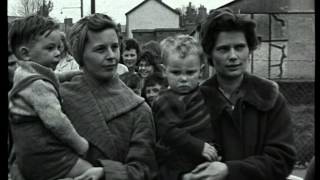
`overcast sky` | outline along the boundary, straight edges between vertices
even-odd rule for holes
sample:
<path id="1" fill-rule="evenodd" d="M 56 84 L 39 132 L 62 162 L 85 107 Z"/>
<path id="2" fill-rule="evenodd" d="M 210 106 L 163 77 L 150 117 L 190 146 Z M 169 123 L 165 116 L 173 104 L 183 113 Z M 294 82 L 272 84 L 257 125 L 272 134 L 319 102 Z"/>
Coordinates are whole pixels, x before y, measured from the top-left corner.
<path id="1" fill-rule="evenodd" d="M 105 13 L 109 15 L 118 23 L 125 24 L 126 18 L 125 13 L 133 8 L 144 0 L 96 0 L 96 12 Z M 54 6 L 53 10 L 50 12 L 50 16 L 55 18 L 62 23 L 64 18 L 73 18 L 73 23 L 80 19 L 80 0 L 50 0 L 53 2 Z M 188 6 L 189 1 L 196 7 L 200 7 L 200 4 L 206 6 L 207 10 L 214 9 L 229 2 L 234 0 L 161 0 L 166 4 L 173 8 L 180 8 L 184 6 Z M 18 9 L 18 5 L 20 0 L 8 0 L 8 15 L 17 15 L 15 11 Z M 90 14 L 90 0 L 83 0 L 83 14 L 86 15 Z"/>

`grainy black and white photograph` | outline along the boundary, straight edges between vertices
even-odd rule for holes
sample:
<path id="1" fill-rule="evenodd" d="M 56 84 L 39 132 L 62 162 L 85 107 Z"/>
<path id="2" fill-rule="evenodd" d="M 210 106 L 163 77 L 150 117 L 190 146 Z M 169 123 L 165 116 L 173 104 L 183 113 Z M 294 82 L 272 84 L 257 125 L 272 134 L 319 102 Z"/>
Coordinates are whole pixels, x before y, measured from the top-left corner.
<path id="1" fill-rule="evenodd" d="M 315 180 L 315 134 L 314 127 L 315 41 L 315 0 L 120 0 L 7 0 L 8 34 L 8 134 L 7 142 L 8 162 L 8 180 Z"/>

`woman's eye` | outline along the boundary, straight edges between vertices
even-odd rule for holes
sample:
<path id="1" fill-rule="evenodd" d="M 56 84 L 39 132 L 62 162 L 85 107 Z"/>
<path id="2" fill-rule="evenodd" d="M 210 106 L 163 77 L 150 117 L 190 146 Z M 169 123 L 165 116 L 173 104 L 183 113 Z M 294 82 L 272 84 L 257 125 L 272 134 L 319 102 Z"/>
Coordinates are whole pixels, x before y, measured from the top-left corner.
<path id="1" fill-rule="evenodd" d="M 229 48 L 227 47 L 221 47 L 217 49 L 219 52 L 227 52 Z"/>
<path id="2" fill-rule="evenodd" d="M 94 51 L 99 52 L 104 52 L 105 48 L 101 47 L 99 48 L 98 48 Z"/>
<path id="3" fill-rule="evenodd" d="M 117 45 L 113 45 L 112 48 L 114 50 L 116 50 L 120 47 Z"/>
<path id="4" fill-rule="evenodd" d="M 240 50 L 244 49 L 245 47 L 245 45 L 238 45 L 234 48 L 239 51 Z"/>

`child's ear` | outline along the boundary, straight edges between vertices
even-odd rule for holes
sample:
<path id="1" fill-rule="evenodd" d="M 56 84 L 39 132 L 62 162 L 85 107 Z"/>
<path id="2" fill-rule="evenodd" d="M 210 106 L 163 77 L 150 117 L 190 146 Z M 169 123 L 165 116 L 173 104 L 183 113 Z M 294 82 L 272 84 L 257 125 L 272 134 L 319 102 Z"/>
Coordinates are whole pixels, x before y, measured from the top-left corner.
<path id="1" fill-rule="evenodd" d="M 200 78 L 202 78 L 204 74 L 205 66 L 205 64 L 202 64 L 200 67 Z"/>
<path id="2" fill-rule="evenodd" d="M 28 47 L 24 46 L 20 46 L 18 49 L 18 53 L 21 59 L 27 61 L 29 61 L 31 59 L 30 56 L 30 52 Z"/>
<path id="3" fill-rule="evenodd" d="M 163 64 L 159 64 L 160 69 L 162 74 L 166 73 L 165 72 L 165 65 Z"/>

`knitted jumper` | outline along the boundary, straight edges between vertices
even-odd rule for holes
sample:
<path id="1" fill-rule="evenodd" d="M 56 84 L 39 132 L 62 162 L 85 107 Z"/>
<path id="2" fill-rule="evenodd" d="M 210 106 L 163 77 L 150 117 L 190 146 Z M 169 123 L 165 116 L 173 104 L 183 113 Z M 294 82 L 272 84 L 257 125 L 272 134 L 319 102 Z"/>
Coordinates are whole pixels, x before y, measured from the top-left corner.
<path id="1" fill-rule="evenodd" d="M 49 180 L 64 178 L 77 161 L 78 157 L 71 148 L 58 138 L 62 136 L 67 137 L 71 137 L 69 133 L 73 133 L 72 130 L 75 131 L 67 118 L 63 113 L 61 109 L 58 89 L 59 83 L 52 70 L 31 61 L 26 62 L 19 62 L 19 66 L 15 72 L 13 89 L 9 92 L 9 108 L 11 117 L 10 119 L 11 127 L 15 149 L 17 163 L 22 174 L 26 179 Z M 54 132 L 45 125 L 44 121 L 54 121 L 59 124 L 59 128 L 63 126 L 64 130 L 55 128 Z M 71 136 L 75 139 L 80 137 Z M 60 134 L 66 132 L 67 128 L 67 134 Z M 56 134 L 59 130 L 59 136 Z"/>

